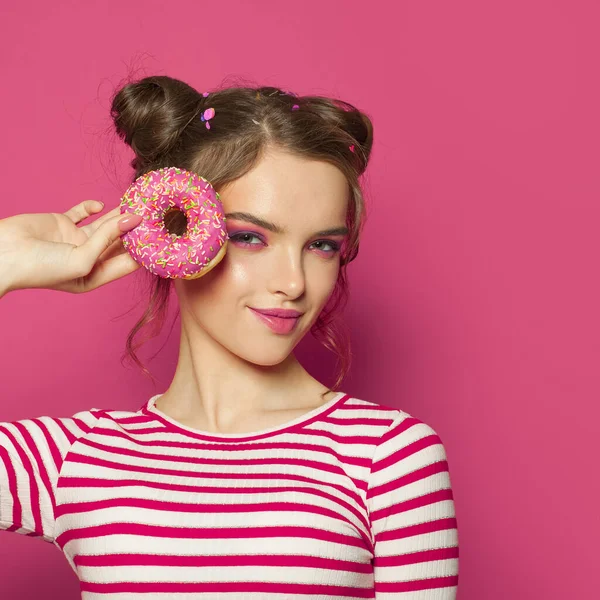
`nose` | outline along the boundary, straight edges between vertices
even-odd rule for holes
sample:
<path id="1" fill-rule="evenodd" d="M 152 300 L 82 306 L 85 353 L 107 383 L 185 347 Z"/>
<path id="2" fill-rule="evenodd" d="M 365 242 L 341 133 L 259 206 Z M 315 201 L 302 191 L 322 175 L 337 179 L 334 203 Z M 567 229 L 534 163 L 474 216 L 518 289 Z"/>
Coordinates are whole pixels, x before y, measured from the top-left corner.
<path id="1" fill-rule="evenodd" d="M 274 253 L 273 260 L 269 268 L 268 282 L 269 292 L 276 294 L 281 293 L 291 298 L 296 298 L 301 296 L 305 292 L 306 284 L 306 276 L 302 256 L 302 252 L 290 247 L 285 247 Z"/>

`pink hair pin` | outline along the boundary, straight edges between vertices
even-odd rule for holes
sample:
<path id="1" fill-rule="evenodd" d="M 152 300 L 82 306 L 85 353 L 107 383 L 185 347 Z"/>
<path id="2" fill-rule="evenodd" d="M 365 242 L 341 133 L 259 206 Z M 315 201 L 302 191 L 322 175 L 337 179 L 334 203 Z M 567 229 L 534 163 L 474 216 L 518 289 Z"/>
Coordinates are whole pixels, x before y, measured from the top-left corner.
<path id="1" fill-rule="evenodd" d="M 349 148 L 350 151 L 354 153 L 355 149 L 355 146 L 354 145 L 350 145 Z"/>
<path id="2" fill-rule="evenodd" d="M 206 123 L 206 129 L 210 129 L 210 124 L 208 121 L 214 117 L 215 113 L 215 112 L 214 108 L 207 108 L 201 115 L 201 121 Z"/>

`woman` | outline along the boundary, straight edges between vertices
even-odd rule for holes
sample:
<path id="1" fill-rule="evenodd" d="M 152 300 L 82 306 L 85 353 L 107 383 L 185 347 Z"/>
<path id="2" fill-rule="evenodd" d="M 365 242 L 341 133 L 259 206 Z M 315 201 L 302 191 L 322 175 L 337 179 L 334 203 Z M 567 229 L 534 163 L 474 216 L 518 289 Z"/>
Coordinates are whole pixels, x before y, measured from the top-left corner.
<path id="1" fill-rule="evenodd" d="M 345 268 L 356 255 L 364 210 L 359 178 L 366 168 L 373 140 L 370 118 L 347 103 L 314 96 L 299 97 L 275 88 L 233 87 L 202 95 L 183 82 L 167 77 L 150 77 L 121 88 L 113 99 L 112 114 L 117 132 L 134 151 L 134 177 L 171 164 L 201 174 L 218 190 L 227 216 L 228 250 L 222 262 L 196 281 L 156 279 L 150 307 L 127 340 L 130 356 L 139 363 L 132 343 L 136 333 L 163 313 L 172 289 L 177 297 L 181 318 L 181 342 L 176 372 L 170 387 L 133 412 L 92 408 L 68 418 L 43 417 L 0 425 L 0 524 L 4 530 L 40 537 L 59 546 L 79 578 L 83 598 L 364 598 L 448 600 L 457 597 L 458 543 L 453 497 L 444 447 L 434 429 L 405 412 L 376 402 L 354 398 L 337 389 L 347 370 L 349 349 L 333 321 L 345 297 Z M 139 223 L 139 217 L 122 217 L 117 208 L 87 225 L 78 226 L 103 206 L 87 200 L 63 214 L 19 215 L 0 221 L 0 294 L 33 287 L 76 292 L 89 291 L 138 269 L 119 237 Z M 310 375 L 295 358 L 292 350 L 310 330 L 342 359 L 336 383 L 331 390 Z M 176 235 L 186 231 L 182 213 L 166 225 Z M 277 309 L 288 312 L 282 317 L 263 314 Z M 210 129 L 202 117 L 212 107 Z"/>

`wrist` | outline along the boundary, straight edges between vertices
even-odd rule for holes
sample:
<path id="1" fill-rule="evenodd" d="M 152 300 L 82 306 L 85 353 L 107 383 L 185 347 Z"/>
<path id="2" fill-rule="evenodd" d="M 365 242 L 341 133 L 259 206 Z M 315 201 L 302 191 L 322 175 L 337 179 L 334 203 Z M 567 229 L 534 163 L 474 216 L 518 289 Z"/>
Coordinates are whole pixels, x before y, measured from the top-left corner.
<path id="1" fill-rule="evenodd" d="M 8 292 L 12 291 L 12 281 L 9 274 L 9 270 L 0 260 L 0 298 L 4 297 Z"/>
<path id="2" fill-rule="evenodd" d="M 0 280 L 0 299 L 7 294 L 10 290 L 4 283 L 4 282 Z"/>

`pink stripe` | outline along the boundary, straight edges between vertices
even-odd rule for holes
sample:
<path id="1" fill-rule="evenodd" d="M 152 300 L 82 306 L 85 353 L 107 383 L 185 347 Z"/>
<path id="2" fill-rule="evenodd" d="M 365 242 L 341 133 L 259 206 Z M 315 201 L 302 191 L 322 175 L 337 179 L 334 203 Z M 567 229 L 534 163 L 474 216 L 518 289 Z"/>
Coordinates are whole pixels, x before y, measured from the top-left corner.
<path id="1" fill-rule="evenodd" d="M 144 487 L 177 491 L 189 491 L 193 493 L 199 491 L 237 494 L 240 490 L 238 486 L 226 487 L 205 486 L 178 484 L 167 482 L 155 482 L 147 480 L 141 481 L 137 479 L 114 479 L 114 480 L 90 478 L 70 477 L 65 476 L 60 478 L 58 484 L 58 488 L 68 488 L 88 486 L 93 488 L 104 487 L 108 488 L 113 487 L 138 486 L 143 483 Z M 292 474 L 271 474 L 267 476 L 260 474 L 244 473 L 244 481 L 258 480 L 297 481 L 312 484 L 316 483 L 313 478 Z M 193 475 L 199 478 L 224 479 L 234 481 L 239 481 L 239 477 L 234 474 L 214 473 L 210 474 L 204 473 L 187 473 L 188 477 Z M 359 495 L 336 484 L 328 483 L 328 487 L 333 489 L 361 504 L 362 500 Z M 243 487 L 244 492 L 248 489 L 250 492 L 277 489 L 270 486 L 266 488 L 262 487 Z M 153 469 L 151 473 L 157 473 Z M 129 471 L 133 469 L 122 469 Z M 112 464 L 109 466 L 118 467 Z"/>
<path id="2" fill-rule="evenodd" d="M 304 437 L 309 436 L 314 439 L 321 438 L 326 441 L 333 442 L 337 442 L 346 444 L 361 444 L 375 446 L 380 442 L 381 438 L 375 435 L 350 435 L 346 434 L 342 435 L 323 430 L 313 430 L 315 429 L 303 432 Z"/>
<path id="3" fill-rule="evenodd" d="M 358 403 L 354 404 L 350 403 L 346 403 L 343 408 L 344 411 L 357 410 L 366 410 L 372 413 L 376 413 L 379 412 L 385 415 L 389 415 L 387 419 L 387 423 L 390 424 L 397 417 L 398 409 L 381 404 L 369 404 L 371 403 L 364 404 Z"/>
<path id="4" fill-rule="evenodd" d="M 6 470 L 8 481 L 8 490 L 13 502 L 13 506 L 12 525 L 5 530 L 7 531 L 15 531 L 22 528 L 22 508 L 19 496 L 17 490 L 17 478 L 15 470 L 12 463 L 11 456 L 6 448 L 0 445 L 0 457 L 4 464 Z"/>
<path id="5" fill-rule="evenodd" d="M 134 429 L 130 431 L 114 430 L 99 426 L 94 429 L 94 434 L 109 437 L 128 440 L 135 439 L 136 444 L 143 446 L 193 449 L 224 450 L 228 452 L 246 452 L 250 446 L 242 445 L 236 446 L 229 443 L 211 443 L 202 441 L 160 440 L 151 437 L 158 434 L 167 436 L 171 434 L 163 428 Z M 377 445 L 381 439 L 379 435 L 364 436 L 360 435 L 339 435 L 313 430 L 303 432 L 304 439 L 312 439 L 316 442 L 318 437 L 351 444 Z M 252 442 L 251 449 L 287 448 L 294 449 L 307 449 L 331 453 L 330 449 L 322 445 L 305 442 L 281 441 L 274 441 Z M 367 465 L 371 464 L 369 459 L 357 459 L 362 461 Z"/>
<path id="6" fill-rule="evenodd" d="M 388 417 L 377 418 L 369 417 L 354 417 L 350 418 L 346 417 L 328 417 L 325 421 L 329 423 L 343 426 L 345 425 L 384 426 L 390 424 L 390 418 Z"/>
<path id="7" fill-rule="evenodd" d="M 375 587 L 376 593 L 384 594 L 401 593 L 414 591 L 454 587 L 458 586 L 458 576 L 449 576 L 445 577 L 440 577 L 425 579 L 420 579 L 403 582 L 376 582 Z"/>
<path id="8" fill-rule="evenodd" d="M 168 430 L 162 425 L 158 425 L 154 422 L 153 426 L 145 428 L 136 428 L 129 431 L 129 434 L 133 436 L 142 435 L 146 435 L 150 436 L 158 434 L 167 435 L 172 434 L 172 432 Z"/>
<path id="9" fill-rule="evenodd" d="M 116 506 L 135 506 L 160 510 L 172 510 L 176 509 L 182 512 L 199 512 L 204 506 L 211 512 L 239 512 L 232 507 L 247 506 L 257 506 L 257 510 L 264 510 L 265 502 L 258 505 L 221 505 L 192 503 L 194 504 L 172 502 L 168 501 L 163 502 L 134 498 L 113 498 L 115 499 L 78 503 L 64 503 L 56 508 L 56 518 L 68 514 L 80 513 Z M 304 495 L 318 496 L 334 502 L 350 512 L 364 525 L 365 529 L 369 530 L 369 524 L 363 515 L 347 502 L 335 496 L 316 488 L 305 488 L 285 486 L 270 486 L 266 487 L 243 487 L 244 495 L 290 492 L 300 493 Z M 176 487 L 183 491 L 188 491 L 197 495 L 212 493 L 227 493 L 236 495 L 240 493 L 241 488 L 225 488 L 210 486 L 175 486 L 168 484 L 148 485 L 153 482 L 144 482 L 144 486 L 172 490 Z M 81 478 L 68 487 L 88 487 Z M 130 480 L 129 485 L 140 485 L 140 481 Z M 301 507 L 305 505 L 290 503 L 285 503 L 284 508 L 293 504 Z M 119 481 L 110 481 L 106 483 L 119 483 Z M 115 485 L 107 487 L 121 487 Z M 267 506 L 274 506 L 270 502 Z"/>
<path id="10" fill-rule="evenodd" d="M 63 432 L 68 441 L 69 445 L 71 445 L 75 442 L 76 438 L 72 432 L 68 429 L 62 419 L 55 419 L 56 424 Z"/>
<path id="11" fill-rule="evenodd" d="M 371 522 L 375 523 L 380 520 L 395 514 L 399 514 L 405 512 L 418 508 L 435 504 L 447 500 L 453 500 L 452 490 L 448 488 L 425 494 L 421 496 L 407 500 L 403 502 L 399 502 L 375 511 L 371 512 Z"/>
<path id="12" fill-rule="evenodd" d="M 220 465 L 227 466 L 234 465 L 238 466 L 259 465 L 270 467 L 277 465 L 285 465 L 304 466 L 314 469 L 318 472 L 327 472 L 347 477 L 340 467 L 306 459 L 280 458 L 273 457 L 257 459 L 237 460 L 181 457 L 183 462 L 201 465 Z M 222 473 L 197 472 L 175 469 L 167 469 L 124 464 L 72 452 L 69 456 L 69 461 L 83 464 L 112 467 L 120 470 L 159 474 L 202 478 L 206 477 L 239 480 L 240 473 Z M 263 473 L 245 473 L 243 478 L 275 478 L 286 476 L 276 472 L 267 472 Z M 119 454 L 122 449 L 114 449 L 114 454 Z M 153 460 L 162 460 L 163 457 L 154 456 Z"/>
<path id="13" fill-rule="evenodd" d="M 300 555 L 273 555 L 269 554 L 247 555 L 239 554 L 231 556 L 216 556 L 212 555 L 194 556 L 143 554 L 112 554 L 110 555 L 76 555 L 73 560 L 77 566 L 101 567 L 131 566 L 196 567 L 266 566 L 273 567 L 300 567 L 324 569 L 357 573 L 372 573 L 372 567 L 370 563 L 359 563 L 330 558 Z"/>
<path id="14" fill-rule="evenodd" d="M 151 423 L 153 419 L 149 419 L 147 415 L 135 415 L 137 416 L 125 417 L 121 417 L 117 420 L 120 424 L 125 425 L 145 423 Z M 111 415 L 111 420 L 115 421 L 114 420 Z"/>
<path id="15" fill-rule="evenodd" d="M 29 450 L 33 456 L 37 465 L 37 471 L 42 482 L 51 501 L 53 509 L 55 509 L 55 500 L 50 479 L 40 453 L 40 449 L 33 438 L 29 429 L 21 422 L 15 422 L 14 425 L 19 430 L 25 441 Z M 38 506 L 41 501 L 41 496 L 38 487 L 36 513 L 39 509 L 40 519 L 40 528 L 42 527 L 41 514 L 41 508 Z M 34 426 L 34 421 L 30 420 L 29 422 L 30 426 Z"/>
<path id="16" fill-rule="evenodd" d="M 286 464 L 304 466 L 318 470 L 344 475 L 343 470 L 337 465 L 331 465 L 324 462 L 299 458 L 278 458 L 271 456 L 252 458 L 209 458 L 205 456 L 194 456 L 172 455 L 142 452 L 128 448 L 115 448 L 87 439 L 80 442 L 86 446 L 112 454 L 117 454 L 121 456 L 128 456 L 156 461 L 166 462 L 210 465 L 239 465 Z M 310 445 L 304 444 L 300 449 L 308 451 L 313 450 Z"/>
<path id="17" fill-rule="evenodd" d="M 19 457 L 21 465 L 28 475 L 30 482 L 30 501 L 32 514 L 34 522 L 34 529 L 32 533 L 39 536 L 43 535 L 42 526 L 41 512 L 39 504 L 39 494 L 38 487 L 33 468 L 30 461 L 25 452 L 12 433 L 9 429 L 1 425 L 0 428 L 11 441 Z M 18 487 L 16 492 L 19 493 Z"/>
<path id="18" fill-rule="evenodd" d="M 407 431 L 412 427 L 418 425 L 423 424 L 423 422 L 413 417 L 406 417 L 400 421 L 394 426 L 392 421 L 389 429 L 382 435 L 381 439 L 380 444 L 383 444 L 391 439 L 395 438 L 399 436 L 403 433 Z M 393 420 L 399 419 L 401 415 L 399 415 Z"/>
<path id="19" fill-rule="evenodd" d="M 59 450 L 55 440 L 52 435 L 49 431 L 44 423 L 39 419 L 33 419 L 32 422 L 36 424 L 39 428 L 46 439 L 46 443 L 51 455 L 54 462 L 56 472 L 58 473 L 62 465 L 62 457 Z"/>
<path id="20" fill-rule="evenodd" d="M 73 417 L 69 419 L 79 430 L 79 435 L 74 435 L 67 427 L 64 419 L 57 418 L 53 420 L 59 428 L 63 431 L 70 445 L 73 445 L 78 438 L 90 432 L 93 429 L 85 423 L 82 419 Z M 98 419 L 98 413 L 102 414 L 104 411 L 90 411 L 90 413 Z"/>
<path id="21" fill-rule="evenodd" d="M 375 487 L 369 489 L 367 498 L 374 498 L 387 493 L 395 491 L 405 486 L 425 479 L 439 473 L 448 472 L 448 465 L 446 460 L 430 464 L 413 472 Z"/>
<path id="22" fill-rule="evenodd" d="M 385 458 L 379 461 L 373 465 L 372 474 L 390 466 L 396 464 L 410 456 L 411 456 L 424 449 L 441 443 L 440 438 L 436 435 L 429 435 L 405 446 L 397 450 Z"/>
<path id="23" fill-rule="evenodd" d="M 229 449 L 232 445 L 232 441 L 240 442 L 253 441 L 252 447 L 282 446 L 288 442 L 262 442 L 265 446 L 253 443 L 257 438 L 233 438 L 224 442 L 222 438 L 212 438 L 213 442 L 209 443 L 206 436 L 199 435 L 203 441 L 191 442 L 163 440 L 154 440 L 151 436 L 159 434 L 169 435 L 174 432 L 163 427 L 149 427 L 143 429 L 139 427 L 128 432 L 128 438 L 135 437 L 137 443 L 143 444 L 162 445 L 169 447 L 181 447 L 194 448 Z M 320 438 L 332 441 L 342 441 L 353 444 L 375 445 L 380 442 L 381 438 L 377 436 L 357 435 L 345 435 L 341 436 L 327 431 L 319 431 L 314 429 L 301 432 L 304 437 L 310 436 L 315 439 Z M 94 428 L 94 433 L 110 435 L 121 435 L 111 430 L 100 428 Z M 180 430 L 175 429 L 175 433 L 188 434 L 186 430 Z M 148 436 L 151 440 L 145 441 L 137 436 Z M 231 448 L 240 451 L 248 448 L 245 447 Z M 274 437 L 275 433 L 281 433 L 278 431 L 264 436 Z"/>
<path id="24" fill-rule="evenodd" d="M 316 454 L 320 453 L 330 456 L 343 463 L 366 468 L 370 466 L 371 462 L 368 458 L 348 456 L 341 455 L 333 449 L 323 445 L 317 445 L 306 442 L 265 442 L 253 443 L 251 447 L 247 446 L 234 446 L 228 445 L 220 446 L 215 444 L 203 443 L 178 442 L 162 440 L 142 440 L 135 438 L 136 445 L 143 446 L 177 449 L 198 450 L 208 450 L 212 451 L 220 449 L 226 450 L 229 455 L 237 453 L 243 454 L 248 452 L 249 448 L 253 450 L 288 450 L 309 451 Z M 95 436 L 102 436 L 111 438 L 106 445 L 96 440 L 84 439 L 79 440 L 81 444 L 111 453 L 117 453 L 114 445 L 110 443 L 113 439 L 117 439 L 131 441 L 138 431 L 127 434 L 122 431 L 117 431 L 96 427 L 94 431 Z M 127 454 L 133 456 L 147 457 L 153 459 L 170 460 L 169 456 L 164 454 L 148 453 L 127 449 Z M 364 444 L 374 443 L 380 439 L 374 435 L 373 437 L 343 438 L 346 440 L 350 439 L 359 440 L 354 443 Z M 171 460 L 178 462 L 180 457 L 176 455 Z M 120 447 L 118 453 L 123 453 Z"/>
<path id="25" fill-rule="evenodd" d="M 373 563 L 376 568 L 382 568 L 402 566 L 424 563 L 425 562 L 453 559 L 459 557 L 459 551 L 457 546 L 445 548 L 433 549 L 406 554 L 397 555 L 385 557 L 375 557 Z"/>
<path id="26" fill-rule="evenodd" d="M 282 486 L 245 486 L 241 488 L 237 486 L 228 487 L 176 484 L 168 482 L 133 479 L 102 479 L 64 476 L 59 479 L 59 488 L 80 488 L 84 487 L 97 488 L 104 488 L 138 486 L 143 483 L 144 487 L 158 489 L 196 493 L 216 493 L 237 495 L 242 491 L 249 494 L 258 493 L 266 493 L 280 491 L 300 491 L 333 499 L 334 497 L 317 488 L 313 488 Z M 286 479 L 314 484 L 314 479 L 289 474 L 284 476 L 277 476 L 278 480 Z M 358 502 L 361 500 L 359 495 L 348 492 L 349 497 Z M 250 478 L 244 473 L 244 479 L 268 479 L 262 476 Z M 328 483 L 328 487 L 346 492 L 342 488 Z M 342 505 L 347 506 L 345 502 L 336 497 L 335 500 Z"/>
<path id="27" fill-rule="evenodd" d="M 81 582 L 81 590 L 85 592 L 106 594 L 129 593 L 168 593 L 172 594 L 181 593 L 230 593 L 245 594 L 249 593 L 301 595 L 308 597 L 322 595 L 328 598 L 334 598 L 338 596 L 342 598 L 373 598 L 373 588 L 360 588 L 343 586 L 287 583 L 279 582 L 274 583 L 252 582 L 241 581 L 239 582 L 174 583 L 169 582 L 165 583 L 152 582 L 148 583 L 125 582 L 113 583 L 103 583 Z"/>
<path id="28" fill-rule="evenodd" d="M 408 526 L 393 530 L 388 530 L 380 532 L 376 535 L 376 541 L 382 541 L 397 540 L 435 532 L 452 530 L 457 528 L 457 521 L 455 517 L 450 518 L 444 518 Z"/>
<path id="29" fill-rule="evenodd" d="M 167 457 L 171 462 L 207 465 L 239 466 L 260 465 L 271 467 L 275 465 L 303 465 L 316 471 L 333 473 L 345 477 L 349 477 L 339 465 L 329 465 L 325 463 L 307 459 L 293 458 L 275 458 L 271 457 L 250 459 L 214 459 L 203 457 L 178 457 Z M 239 473 L 197 473 L 185 470 L 167 469 L 117 463 L 107 460 L 71 452 L 69 456 L 69 461 L 84 464 L 116 468 L 120 470 L 134 471 L 167 475 L 177 475 L 189 477 L 205 477 L 232 479 L 239 479 Z M 144 458 L 148 458 L 154 461 L 164 461 L 166 455 L 147 454 L 128 449 L 105 448 L 107 452 Z M 263 474 L 244 474 L 245 478 L 271 478 L 279 477 L 288 478 L 292 476 L 267 471 Z M 367 489 L 367 482 L 359 479 L 352 479 L 354 485 L 363 491 Z M 92 446 L 97 443 L 86 440 L 85 445 Z"/>
<path id="30" fill-rule="evenodd" d="M 114 535 L 131 535 L 149 537 L 173 539 L 246 539 L 282 538 L 296 538 L 317 539 L 333 543 L 359 548 L 364 547 L 362 541 L 355 537 L 308 527 L 287 526 L 273 527 L 254 527 L 202 528 L 159 526 L 134 523 L 111 523 L 97 526 L 69 530 L 61 534 L 56 540 L 59 545 L 63 546 L 70 541 L 77 539 L 93 538 Z"/>
<path id="31" fill-rule="evenodd" d="M 80 513 L 117 507 L 132 507 L 171 512 L 203 514 L 229 514 L 263 512 L 267 511 L 290 512 L 318 514 L 338 520 L 346 521 L 336 512 L 328 508 L 293 502 L 271 502 L 223 504 L 219 503 L 212 504 L 192 503 L 186 503 L 166 501 L 166 502 L 141 498 L 112 498 L 110 499 L 78 503 L 63 504 L 57 508 L 57 516 Z"/>

